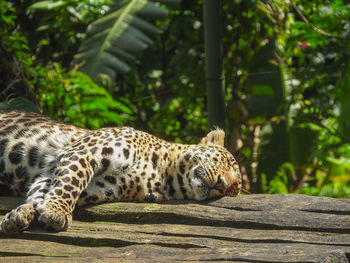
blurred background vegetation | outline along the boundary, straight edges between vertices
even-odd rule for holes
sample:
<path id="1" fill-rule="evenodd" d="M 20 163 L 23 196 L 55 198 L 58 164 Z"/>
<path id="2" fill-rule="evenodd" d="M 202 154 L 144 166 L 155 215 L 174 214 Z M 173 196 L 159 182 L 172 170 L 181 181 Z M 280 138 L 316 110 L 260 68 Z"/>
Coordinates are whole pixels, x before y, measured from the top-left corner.
<path id="1" fill-rule="evenodd" d="M 195 144 L 208 130 L 206 106 L 204 39 L 203 32 L 203 1 L 164 0 L 160 1 L 134 0 L 60 0 L 36 1 L 28 0 L 6 1 L 0 0 L 0 92 L 1 108 L 16 108 L 42 112 L 54 118 L 92 129 L 116 125 L 129 125 L 171 141 Z M 301 0 L 236 0 L 223 2 L 223 45 L 225 82 L 227 147 L 238 159 L 244 179 L 244 188 L 253 193 L 297 193 L 343 197 L 350 197 L 350 6 L 346 1 L 334 0 L 311 1 Z"/>

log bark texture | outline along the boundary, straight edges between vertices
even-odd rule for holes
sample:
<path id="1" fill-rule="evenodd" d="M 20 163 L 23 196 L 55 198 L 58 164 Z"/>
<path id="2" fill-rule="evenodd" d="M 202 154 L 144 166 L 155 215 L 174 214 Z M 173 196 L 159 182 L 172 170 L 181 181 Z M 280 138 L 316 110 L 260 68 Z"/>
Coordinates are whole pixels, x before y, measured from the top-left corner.
<path id="1" fill-rule="evenodd" d="M 110 203 L 79 208 L 75 212 L 73 225 L 65 232 L 54 233 L 45 231 L 40 228 L 34 228 L 14 237 L 0 233 L 0 262 L 60 262 L 64 261 L 77 262 L 117 262 L 122 261 L 139 262 L 209 261 L 232 262 L 350 262 L 350 199 L 335 199 L 324 197 L 314 197 L 289 194 L 291 195 L 244 195 L 234 198 L 228 197 L 203 203 L 177 202 L 160 204 L 144 203 Z M 0 197 L 0 220 L 6 212 L 15 207 L 21 200 L 16 198 Z"/>

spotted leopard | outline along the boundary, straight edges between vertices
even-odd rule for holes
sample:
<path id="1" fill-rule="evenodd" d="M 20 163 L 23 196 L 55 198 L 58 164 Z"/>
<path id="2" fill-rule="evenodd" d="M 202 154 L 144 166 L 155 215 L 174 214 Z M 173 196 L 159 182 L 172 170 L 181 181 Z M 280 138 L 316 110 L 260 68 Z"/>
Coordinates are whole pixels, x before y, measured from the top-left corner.
<path id="1" fill-rule="evenodd" d="M 238 165 L 233 157 L 224 147 L 224 133 L 221 129 L 212 131 L 196 145 L 170 143 L 147 133 L 127 127 L 104 128 L 97 130 L 87 130 L 34 113 L 15 111 L 0 111 L 0 195 L 9 195 L 26 196 L 25 203 L 6 214 L 1 223 L 2 231 L 6 233 L 17 233 L 23 231 L 34 221 L 42 223 L 46 228 L 58 231 L 66 230 L 72 222 L 72 213 L 76 205 L 116 201 L 157 202 L 174 199 L 187 199 L 202 200 L 224 196 L 237 196 L 241 187 L 241 177 Z"/>

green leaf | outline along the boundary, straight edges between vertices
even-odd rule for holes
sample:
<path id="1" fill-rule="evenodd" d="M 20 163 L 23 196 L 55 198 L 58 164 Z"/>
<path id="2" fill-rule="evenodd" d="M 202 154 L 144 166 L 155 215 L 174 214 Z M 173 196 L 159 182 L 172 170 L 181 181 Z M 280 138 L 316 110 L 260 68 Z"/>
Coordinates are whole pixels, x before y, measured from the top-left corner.
<path id="1" fill-rule="evenodd" d="M 130 62 L 134 62 L 137 56 L 140 56 L 145 48 L 152 44 L 152 40 L 150 36 L 160 33 L 162 31 L 139 16 L 157 18 L 161 18 L 167 15 L 168 11 L 160 6 L 146 0 L 133 0 L 129 1 L 115 1 L 111 12 L 102 18 L 97 20 L 90 25 L 86 38 L 82 43 L 75 57 L 75 64 L 82 64 L 79 70 L 89 75 L 96 81 L 101 82 L 98 76 L 108 76 L 112 84 L 117 73 L 127 73 L 130 69 Z M 173 3 L 180 1 L 169 1 Z"/>
<path id="2" fill-rule="evenodd" d="M 1 102 L 0 105 L 0 109 L 17 110 L 21 110 L 31 112 L 35 112 L 40 113 L 40 112 L 32 102 L 27 99 L 23 97 L 17 97 L 7 102 Z"/>

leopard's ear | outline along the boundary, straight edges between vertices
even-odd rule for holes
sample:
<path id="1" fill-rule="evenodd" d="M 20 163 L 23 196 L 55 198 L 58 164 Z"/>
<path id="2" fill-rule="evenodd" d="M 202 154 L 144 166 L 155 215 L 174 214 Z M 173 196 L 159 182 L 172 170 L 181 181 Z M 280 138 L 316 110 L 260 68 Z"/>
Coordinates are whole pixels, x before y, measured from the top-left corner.
<path id="1" fill-rule="evenodd" d="M 200 140 L 199 145 L 211 145 L 224 147 L 224 143 L 225 133 L 224 131 L 220 129 L 217 129 L 210 132 L 204 137 Z"/>

